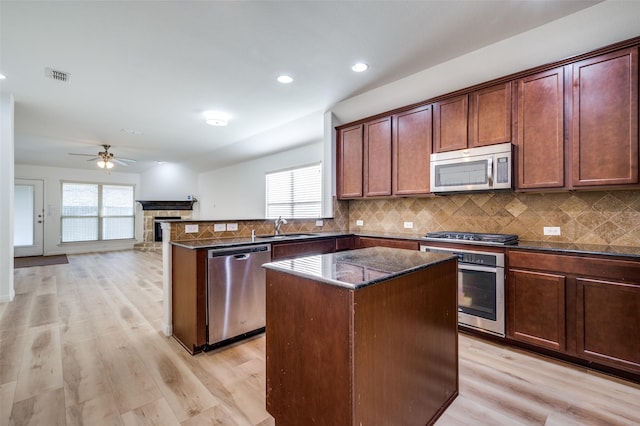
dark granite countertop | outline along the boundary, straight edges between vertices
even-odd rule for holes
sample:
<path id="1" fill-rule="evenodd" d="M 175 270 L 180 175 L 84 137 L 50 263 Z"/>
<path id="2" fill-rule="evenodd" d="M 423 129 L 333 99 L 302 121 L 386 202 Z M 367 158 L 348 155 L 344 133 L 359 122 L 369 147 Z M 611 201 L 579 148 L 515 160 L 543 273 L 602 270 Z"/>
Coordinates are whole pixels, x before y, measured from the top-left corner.
<path id="1" fill-rule="evenodd" d="M 530 241 L 519 241 L 517 245 L 507 246 L 508 248 L 550 251 L 558 253 L 602 255 L 628 257 L 636 259 L 640 259 L 640 247 L 600 245 L 552 242 Z"/>
<path id="2" fill-rule="evenodd" d="M 254 239 L 250 237 L 207 239 L 186 240 L 178 241 L 170 241 L 170 244 L 189 249 L 205 249 L 229 247 L 233 246 L 272 243 L 297 240 L 308 240 L 353 235 L 348 233 L 332 232 L 326 232 L 322 233 L 285 234 L 277 236 L 266 235 L 258 236 Z"/>
<path id="3" fill-rule="evenodd" d="M 357 289 L 374 284 L 429 267 L 456 257 L 448 254 L 429 253 L 410 250 L 381 247 L 368 248 L 346 251 L 335 253 L 302 257 L 267 263 L 262 267 L 273 270 L 290 274 L 328 284 L 353 289 Z"/>
<path id="4" fill-rule="evenodd" d="M 203 249 L 225 247 L 240 245 L 268 243 L 296 240 L 308 240 L 331 237 L 355 235 L 365 237 L 413 240 L 427 244 L 434 243 L 426 240 L 422 235 L 398 234 L 356 233 L 342 232 L 320 232 L 301 235 L 282 235 L 277 237 L 269 236 L 261 236 L 252 241 L 251 237 L 179 241 L 170 241 L 171 244 L 190 249 Z M 640 247 L 599 245 L 538 241 L 519 241 L 518 244 L 506 246 L 506 248 L 540 250 L 558 253 L 615 256 L 627 257 L 640 260 Z M 465 242 L 468 246 L 470 243 Z"/>

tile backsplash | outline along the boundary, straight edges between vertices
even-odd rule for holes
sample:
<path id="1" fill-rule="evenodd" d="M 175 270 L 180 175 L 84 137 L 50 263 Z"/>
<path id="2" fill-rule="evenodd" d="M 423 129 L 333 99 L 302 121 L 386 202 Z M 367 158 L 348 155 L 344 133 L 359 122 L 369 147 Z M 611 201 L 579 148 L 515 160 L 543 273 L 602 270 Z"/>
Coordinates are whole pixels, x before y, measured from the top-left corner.
<path id="1" fill-rule="evenodd" d="M 542 194 L 505 192 L 436 196 L 424 198 L 402 198 L 371 200 L 353 200 L 349 202 L 349 231 L 362 232 L 419 235 L 432 231 L 458 231 L 517 234 L 521 240 L 565 242 L 587 244 L 600 244 L 622 246 L 640 246 L 640 190 L 621 190 L 617 191 L 593 191 L 546 193 Z M 543 227 L 561 227 L 561 236 L 548 236 L 543 234 Z M 413 229 L 407 229 L 403 227 L 404 222 L 413 222 Z M 363 220 L 363 226 L 355 225 L 358 220 Z"/>

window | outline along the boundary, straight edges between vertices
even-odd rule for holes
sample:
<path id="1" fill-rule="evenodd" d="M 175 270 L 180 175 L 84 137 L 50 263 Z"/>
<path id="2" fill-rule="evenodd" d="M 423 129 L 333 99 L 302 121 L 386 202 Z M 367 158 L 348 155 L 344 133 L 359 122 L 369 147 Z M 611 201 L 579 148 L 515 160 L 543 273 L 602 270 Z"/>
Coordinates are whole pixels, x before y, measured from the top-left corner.
<path id="1" fill-rule="evenodd" d="M 280 216 L 284 218 L 315 218 L 321 216 L 322 208 L 322 174 L 321 163 L 299 168 L 266 173 L 266 219 L 274 219 Z"/>
<path id="2" fill-rule="evenodd" d="M 62 183 L 61 242 L 98 241 L 103 240 L 134 239 L 134 187 L 130 185 L 119 185 L 72 183 Z"/>

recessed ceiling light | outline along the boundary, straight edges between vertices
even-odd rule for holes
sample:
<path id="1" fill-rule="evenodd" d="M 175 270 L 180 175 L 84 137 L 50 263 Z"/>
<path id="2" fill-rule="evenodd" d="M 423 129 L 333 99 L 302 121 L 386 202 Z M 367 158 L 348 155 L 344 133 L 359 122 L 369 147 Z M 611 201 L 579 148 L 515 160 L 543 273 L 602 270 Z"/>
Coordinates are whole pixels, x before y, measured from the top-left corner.
<path id="1" fill-rule="evenodd" d="M 213 126 L 226 126 L 228 123 L 229 116 L 225 113 L 217 111 L 207 111 L 203 113 L 206 119 L 206 123 Z"/>
<path id="2" fill-rule="evenodd" d="M 0 74 L 0 80 L 2 80 L 6 79 L 6 76 L 2 74 Z"/>
<path id="3" fill-rule="evenodd" d="M 369 68 L 368 64 L 364 63 L 356 63 L 350 68 L 355 72 L 361 72 L 365 71 Z"/>
<path id="4" fill-rule="evenodd" d="M 289 83 L 293 82 L 293 78 L 287 75 L 282 75 L 277 78 L 278 83 L 279 82 L 285 84 L 289 84 Z"/>
<path id="5" fill-rule="evenodd" d="M 143 136 L 143 132 L 139 130 L 130 129 L 126 129 L 124 128 L 120 130 L 122 131 L 120 132 L 124 133 L 141 136 L 142 134 Z"/>

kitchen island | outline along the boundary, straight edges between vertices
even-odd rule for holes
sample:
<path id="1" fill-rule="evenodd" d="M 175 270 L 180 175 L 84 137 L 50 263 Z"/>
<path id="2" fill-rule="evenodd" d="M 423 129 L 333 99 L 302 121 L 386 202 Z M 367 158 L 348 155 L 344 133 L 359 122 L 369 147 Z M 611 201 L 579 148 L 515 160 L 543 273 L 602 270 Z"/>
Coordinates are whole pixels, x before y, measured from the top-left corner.
<path id="1" fill-rule="evenodd" d="M 274 417 L 278 426 L 299 425 L 374 425 L 378 424 L 415 425 L 432 424 L 458 394 L 457 302 L 457 265 L 455 256 L 391 248 L 373 247 L 345 252 L 304 257 L 268 263 L 266 300 L 267 409 Z"/>

